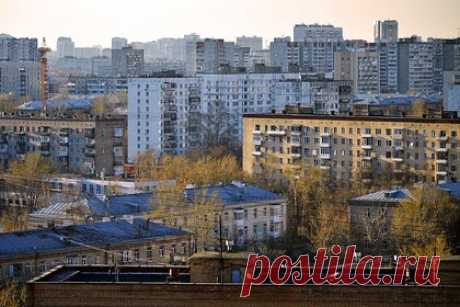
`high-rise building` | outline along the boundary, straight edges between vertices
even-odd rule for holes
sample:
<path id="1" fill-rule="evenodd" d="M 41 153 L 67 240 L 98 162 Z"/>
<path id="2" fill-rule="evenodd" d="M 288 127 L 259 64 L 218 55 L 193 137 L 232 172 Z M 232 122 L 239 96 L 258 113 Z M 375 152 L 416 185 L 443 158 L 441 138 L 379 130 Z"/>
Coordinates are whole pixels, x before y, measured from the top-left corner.
<path id="1" fill-rule="evenodd" d="M 326 74 L 334 72 L 334 53 L 337 49 L 339 42 L 335 41 L 314 41 L 292 42 L 289 37 L 284 37 L 282 38 L 275 38 L 273 42 L 270 45 L 271 61 L 271 65 L 281 67 L 283 72 L 292 71 L 297 71 L 321 73 Z"/>
<path id="2" fill-rule="evenodd" d="M 335 52 L 335 62 L 334 79 L 339 80 L 353 80 L 353 92 L 356 94 L 380 94 L 380 78 L 379 55 L 375 49 L 367 48 L 365 49 L 359 49 L 339 51 Z"/>
<path id="3" fill-rule="evenodd" d="M 74 52 L 75 47 L 74 43 L 70 37 L 59 37 L 57 41 L 57 49 L 56 47 L 58 57 L 60 58 L 67 57 L 71 57 L 75 56 Z"/>
<path id="4" fill-rule="evenodd" d="M 433 51 L 434 55 L 433 62 L 433 91 L 436 93 L 442 93 L 444 86 L 444 72 L 455 71 L 460 71 L 460 38 L 455 39 L 430 39 L 429 42 L 433 44 Z"/>
<path id="5" fill-rule="evenodd" d="M 417 95 L 422 94 L 429 95 L 435 93 L 434 86 L 434 44 L 427 42 L 423 42 L 417 38 L 413 37 L 406 39 L 400 40 L 398 44 L 398 92 L 405 94 L 405 93 Z"/>
<path id="6" fill-rule="evenodd" d="M 273 42 L 270 45 L 270 51 L 271 65 L 273 66 L 280 67 L 283 72 L 295 71 L 299 71 L 302 64 L 301 59 L 302 53 L 301 44 L 297 42 L 292 42 L 290 37 L 282 37 L 278 38 L 275 38 Z"/>
<path id="7" fill-rule="evenodd" d="M 128 42 L 126 38 L 118 37 L 113 37 L 112 39 L 111 48 L 114 49 L 121 49 L 128 46 Z"/>
<path id="8" fill-rule="evenodd" d="M 88 58 L 97 57 L 101 55 L 101 48 L 97 47 L 77 47 L 79 48 L 74 48 L 74 57 L 79 58 Z"/>
<path id="9" fill-rule="evenodd" d="M 443 106 L 445 111 L 456 112 L 460 116 L 460 71 L 450 71 L 444 73 L 444 85 L 443 94 L 444 92 Z"/>
<path id="10" fill-rule="evenodd" d="M 262 37 L 254 36 L 250 37 L 244 36 L 240 36 L 242 37 L 237 37 L 236 44 L 241 47 L 247 47 L 251 49 L 251 52 L 263 50 L 263 39 Z"/>
<path id="11" fill-rule="evenodd" d="M 12 93 L 16 98 L 39 99 L 40 87 L 40 70 L 39 63 L 35 61 L 12 62 L 8 61 L 0 61 L 0 93 L 5 94 Z"/>
<path id="12" fill-rule="evenodd" d="M 185 35 L 184 37 L 185 43 L 185 75 L 188 76 L 193 76 L 196 74 L 197 70 L 196 63 L 197 65 L 197 44 L 200 40 L 200 36 L 196 34 L 192 33 L 194 34 Z"/>
<path id="13" fill-rule="evenodd" d="M 135 49 L 131 47 L 124 47 L 121 49 L 112 49 L 112 75 L 115 77 L 138 77 L 144 74 L 144 50 L 140 49 Z"/>
<path id="14" fill-rule="evenodd" d="M 343 29 L 340 27 L 335 27 L 332 25 L 325 25 L 313 24 L 309 25 L 301 24 L 297 24 L 294 28 L 294 42 L 306 42 L 304 41 L 313 42 L 319 42 L 330 41 L 335 42 L 343 40 Z"/>
<path id="15" fill-rule="evenodd" d="M 225 45 L 223 39 L 206 39 L 196 43 L 196 68 L 197 72 L 202 73 L 218 73 L 221 66 L 225 64 Z"/>
<path id="16" fill-rule="evenodd" d="M 274 110 L 282 110 L 287 105 L 296 105 L 300 104 L 304 107 L 309 107 L 320 113 L 348 113 L 351 97 L 351 81 L 337 81 L 321 78 L 303 77 L 297 73 L 243 73 L 241 74 L 200 74 L 194 77 L 154 78 L 144 78 L 130 79 L 128 86 L 128 126 L 129 158 L 132 162 L 139 153 L 151 150 L 159 154 L 182 154 L 189 150 L 200 147 L 208 141 L 210 136 L 214 139 L 222 135 L 236 141 L 242 141 L 242 115 L 246 113 L 268 113 Z"/>
<path id="17" fill-rule="evenodd" d="M 385 20 L 383 21 L 377 21 L 374 25 L 374 41 L 377 43 L 393 43 L 398 41 L 398 22 L 395 20 Z"/>
<path id="18" fill-rule="evenodd" d="M 328 74 L 333 72 L 334 68 L 334 53 L 336 50 L 339 43 L 336 41 L 306 41 L 302 43 L 299 43 L 302 51 L 301 64 L 302 71 L 320 73 Z"/>
<path id="19" fill-rule="evenodd" d="M 377 44 L 377 48 L 379 56 L 380 84 L 380 92 L 384 94 L 395 93 L 398 91 L 398 43 L 394 42 L 389 43 L 381 43 Z"/>
<path id="20" fill-rule="evenodd" d="M 33 38 L 16 38 L 9 35 L 4 34 L 0 34 L 0 61 L 11 61 L 15 62 L 20 61 L 37 61 L 38 59 L 37 39 Z"/>
<path id="21" fill-rule="evenodd" d="M 132 162 L 138 154 L 150 150 L 159 153 L 180 154 L 194 148 L 198 148 L 209 133 L 219 133 L 228 135 L 237 140 L 241 139 L 242 123 L 241 119 L 243 113 L 264 113 L 269 112 L 273 109 L 282 109 L 286 102 L 285 97 L 276 95 L 276 82 L 282 79 L 295 79 L 299 74 L 266 73 L 258 74 L 201 74 L 194 77 L 156 78 L 144 78 L 130 79 L 128 86 L 128 126 L 129 158 Z M 213 123 L 212 118 L 221 118 L 219 124 Z"/>

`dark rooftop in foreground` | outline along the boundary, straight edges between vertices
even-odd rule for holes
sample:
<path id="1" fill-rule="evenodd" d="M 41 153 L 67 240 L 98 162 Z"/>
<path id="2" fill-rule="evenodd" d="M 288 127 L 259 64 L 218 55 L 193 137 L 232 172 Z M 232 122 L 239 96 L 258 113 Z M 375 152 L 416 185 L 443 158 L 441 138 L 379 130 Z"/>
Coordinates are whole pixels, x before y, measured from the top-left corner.
<path id="1" fill-rule="evenodd" d="M 105 283 L 115 282 L 122 283 L 164 283 L 168 282 L 183 283 L 190 283 L 190 266 L 184 266 L 118 266 L 116 270 L 114 266 L 104 265 L 98 265 L 96 266 L 59 266 L 50 271 L 46 274 L 40 277 L 33 279 L 32 282 L 49 282 L 70 283 L 78 282 Z"/>
<path id="2" fill-rule="evenodd" d="M 186 235 L 188 233 L 184 231 L 159 224 L 148 222 L 142 219 L 133 219 L 132 223 L 125 220 L 121 220 L 92 224 L 76 225 L 59 228 L 52 228 L 28 231 L 8 233 L 0 234 L 0 257 L 14 257 L 18 255 L 24 255 L 33 254 L 39 252 L 48 252 L 81 246 L 71 241 L 89 245 L 98 246 L 110 244 L 119 244 L 128 241 L 148 239 L 153 239 L 157 237 L 174 236 Z"/>

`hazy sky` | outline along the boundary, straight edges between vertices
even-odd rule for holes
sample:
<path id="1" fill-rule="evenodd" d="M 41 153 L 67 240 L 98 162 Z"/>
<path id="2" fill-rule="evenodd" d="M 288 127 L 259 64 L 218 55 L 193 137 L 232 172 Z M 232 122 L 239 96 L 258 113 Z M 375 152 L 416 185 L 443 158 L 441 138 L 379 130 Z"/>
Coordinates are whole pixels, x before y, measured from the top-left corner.
<path id="1" fill-rule="evenodd" d="M 224 38 L 231 40 L 240 35 L 261 35 L 266 40 L 271 40 L 274 36 L 291 35 L 294 23 L 327 23 L 343 27 L 345 38 L 357 38 L 372 39 L 372 26 L 376 19 L 397 19 L 400 23 L 400 36 L 407 36 L 417 34 L 423 37 L 449 37 L 460 36 L 460 0 L 70 0 L 0 0 L 0 33 L 6 33 L 16 36 L 47 37 L 49 43 L 54 49 L 57 36 L 71 36 L 78 46 L 89 46 L 97 44 L 110 47 L 111 36 L 125 36 L 131 41 L 147 41 L 163 37 L 180 37 L 187 33 L 195 32 L 204 37 Z"/>

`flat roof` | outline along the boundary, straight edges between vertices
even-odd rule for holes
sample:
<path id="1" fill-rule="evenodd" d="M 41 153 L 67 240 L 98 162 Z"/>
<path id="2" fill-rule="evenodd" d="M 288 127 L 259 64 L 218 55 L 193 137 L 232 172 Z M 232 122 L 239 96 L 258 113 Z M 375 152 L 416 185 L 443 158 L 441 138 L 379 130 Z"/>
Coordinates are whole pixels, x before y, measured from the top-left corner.
<path id="1" fill-rule="evenodd" d="M 167 282 L 182 283 L 190 283 L 190 267 L 177 265 L 151 266 L 116 266 L 111 265 L 65 266 L 60 265 L 46 273 L 31 280 L 30 282 L 47 283 L 110 283 L 114 282 L 121 283 L 163 283 Z"/>
<path id="2" fill-rule="evenodd" d="M 431 123 L 460 124 L 460 118 L 453 119 L 449 118 L 444 118 L 440 119 L 430 118 L 406 117 L 375 116 L 370 115 L 368 116 L 357 116 L 351 115 L 347 116 L 343 115 L 330 115 L 308 114 L 279 114 L 268 113 L 264 114 L 244 114 L 243 118 L 275 119 L 308 120 L 329 120 L 352 121 L 364 121 L 375 122 L 379 121 L 384 122 L 398 122 L 405 123 L 403 122 L 422 123 Z"/>

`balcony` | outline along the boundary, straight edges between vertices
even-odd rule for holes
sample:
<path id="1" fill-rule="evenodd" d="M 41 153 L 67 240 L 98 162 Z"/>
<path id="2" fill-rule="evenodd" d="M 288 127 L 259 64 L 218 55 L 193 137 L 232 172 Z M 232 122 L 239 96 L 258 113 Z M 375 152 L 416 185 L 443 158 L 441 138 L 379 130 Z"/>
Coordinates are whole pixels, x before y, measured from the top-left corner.
<path id="1" fill-rule="evenodd" d="M 320 169 L 323 170 L 327 171 L 331 169 L 331 166 L 329 165 L 322 165 L 321 164 Z"/>
<path id="2" fill-rule="evenodd" d="M 319 135 L 322 137 L 331 137 L 331 133 L 327 132 L 324 132 Z"/>
<path id="3" fill-rule="evenodd" d="M 268 135 L 275 136 L 284 136 L 286 135 L 286 131 L 282 130 L 269 130 L 268 133 Z"/>
<path id="4" fill-rule="evenodd" d="M 262 152 L 260 151 L 254 151 L 253 150 L 252 155 L 257 156 L 262 156 Z"/>
<path id="5" fill-rule="evenodd" d="M 299 138 L 302 134 L 302 132 L 297 130 L 296 131 L 292 131 L 290 132 L 291 136 L 299 136 Z"/>
<path id="6" fill-rule="evenodd" d="M 447 142 L 449 138 L 447 135 L 441 135 L 443 136 L 439 136 L 436 138 L 438 141 L 442 141 Z"/>
<path id="7" fill-rule="evenodd" d="M 273 224 L 277 224 L 282 222 L 282 217 L 278 215 L 273 216 L 271 217 L 271 221 Z"/>
<path id="8" fill-rule="evenodd" d="M 253 130 L 252 134 L 253 132 L 253 135 L 261 135 L 262 133 L 262 131 L 260 130 Z"/>
<path id="9" fill-rule="evenodd" d="M 271 234 L 273 238 L 279 238 L 281 235 L 281 231 L 277 230 L 273 231 L 272 230 Z"/>
<path id="10" fill-rule="evenodd" d="M 373 146 L 372 144 L 364 144 L 364 142 L 361 146 L 361 148 L 366 150 L 370 150 L 374 147 Z"/>
<path id="11" fill-rule="evenodd" d="M 301 158 L 302 157 L 301 153 L 293 153 L 295 152 L 291 153 L 291 157 L 296 158 Z"/>
<path id="12" fill-rule="evenodd" d="M 88 138 L 86 142 L 86 146 L 89 147 L 94 147 L 96 142 L 94 139 L 90 139 Z"/>
<path id="13" fill-rule="evenodd" d="M 94 149 L 86 148 L 84 152 L 86 156 L 93 157 L 96 155 L 96 150 Z"/>
<path id="14" fill-rule="evenodd" d="M 448 172 L 444 170 L 439 170 L 435 173 L 439 176 L 447 176 L 448 174 Z"/>
<path id="15" fill-rule="evenodd" d="M 237 219 L 235 220 L 234 221 L 234 225 L 238 228 L 240 228 L 244 227 L 245 221 L 244 223 L 244 219 Z"/>
<path id="16" fill-rule="evenodd" d="M 440 148 L 436 148 L 436 152 L 448 152 L 448 148 L 447 147 L 444 147 Z"/>
<path id="17" fill-rule="evenodd" d="M 443 158 L 437 158 L 436 163 L 439 164 L 445 165 L 448 164 L 448 160 Z"/>
<path id="18" fill-rule="evenodd" d="M 301 145 L 301 141 L 300 137 L 292 137 L 291 140 L 291 145 L 296 147 L 300 147 Z"/>
<path id="19" fill-rule="evenodd" d="M 330 153 L 326 154 L 327 153 L 321 153 L 320 155 L 320 159 L 325 160 L 329 160 L 331 159 L 331 155 Z"/>
<path id="20" fill-rule="evenodd" d="M 67 145 L 69 142 L 69 138 L 67 137 L 62 137 L 62 135 L 59 139 L 59 144 L 63 145 Z"/>
<path id="21" fill-rule="evenodd" d="M 392 161 L 397 162 L 403 162 L 404 160 L 405 159 L 401 156 L 393 156 L 392 159 Z"/>

